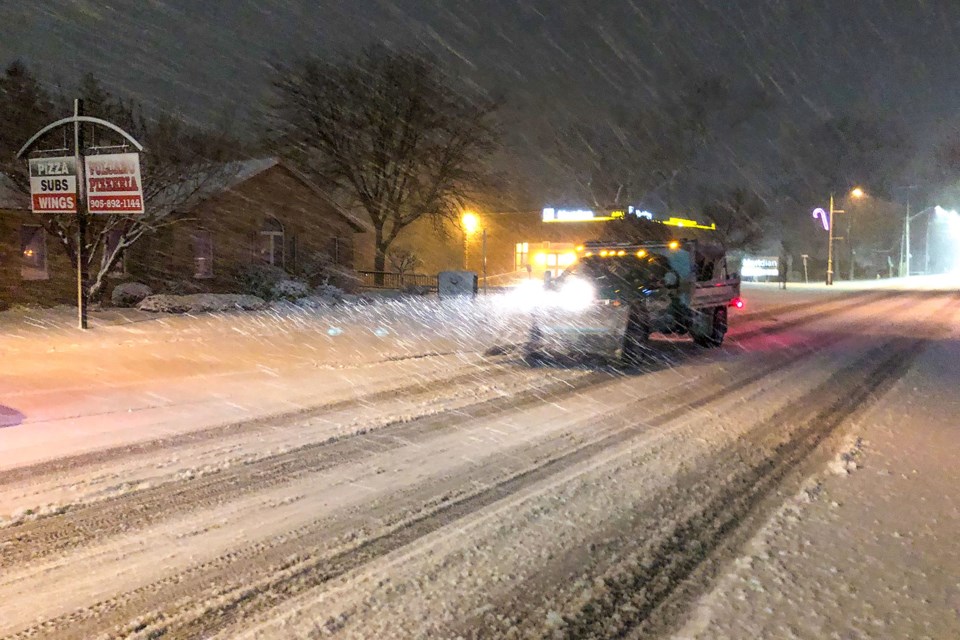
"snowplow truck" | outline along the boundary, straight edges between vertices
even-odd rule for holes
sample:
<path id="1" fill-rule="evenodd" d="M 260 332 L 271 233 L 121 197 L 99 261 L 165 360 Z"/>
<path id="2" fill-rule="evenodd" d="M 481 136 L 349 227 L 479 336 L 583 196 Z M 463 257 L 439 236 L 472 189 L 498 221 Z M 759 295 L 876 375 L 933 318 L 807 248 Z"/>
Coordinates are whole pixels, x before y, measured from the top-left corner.
<path id="1" fill-rule="evenodd" d="M 728 325 L 728 308 L 742 308 L 739 274 L 729 272 L 724 248 L 694 240 L 681 241 L 632 243 L 589 242 L 578 248 L 578 260 L 555 279 L 546 276 L 541 298 L 534 308 L 530 333 L 523 353 L 528 359 L 540 359 L 554 355 L 584 353 L 615 355 L 627 363 L 642 359 L 650 333 L 689 334 L 698 345 L 711 348 L 722 344 Z"/>

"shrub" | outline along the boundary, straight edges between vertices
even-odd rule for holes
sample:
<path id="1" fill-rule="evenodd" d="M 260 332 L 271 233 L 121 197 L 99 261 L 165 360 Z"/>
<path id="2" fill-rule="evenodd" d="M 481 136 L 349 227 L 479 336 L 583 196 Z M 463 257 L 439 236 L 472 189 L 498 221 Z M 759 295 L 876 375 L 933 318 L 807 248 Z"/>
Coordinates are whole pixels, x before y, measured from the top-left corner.
<path id="1" fill-rule="evenodd" d="M 308 284 L 300 280 L 294 279 L 279 280 L 270 290 L 270 300 L 296 300 L 305 297 L 310 294 L 310 288 Z"/>
<path id="2" fill-rule="evenodd" d="M 309 283 L 314 286 L 331 285 L 348 292 L 356 292 L 360 286 L 360 279 L 355 270 L 347 266 L 335 264 L 327 253 L 320 251 L 315 251 L 303 260 L 303 274 Z"/>
<path id="3" fill-rule="evenodd" d="M 117 285 L 111 293 L 111 303 L 117 307 L 132 307 L 137 305 L 145 298 L 153 294 L 153 290 L 148 286 L 138 282 L 129 282 Z"/>
<path id="4" fill-rule="evenodd" d="M 290 279 L 284 270 L 276 266 L 260 264 L 242 265 L 236 272 L 235 277 L 240 293 L 256 296 L 263 299 L 271 299 L 274 288 L 279 282 Z"/>

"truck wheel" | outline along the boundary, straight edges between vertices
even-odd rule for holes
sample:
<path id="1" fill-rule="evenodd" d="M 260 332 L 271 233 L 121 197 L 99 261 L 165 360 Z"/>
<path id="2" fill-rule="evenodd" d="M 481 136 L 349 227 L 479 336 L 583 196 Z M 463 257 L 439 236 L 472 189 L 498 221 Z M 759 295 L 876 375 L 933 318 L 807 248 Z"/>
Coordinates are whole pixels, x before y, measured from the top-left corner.
<path id="1" fill-rule="evenodd" d="M 631 310 L 625 331 L 621 353 L 621 361 L 627 365 L 633 365 L 639 363 L 643 358 L 649 338 L 651 332 L 647 310 L 641 307 L 636 307 Z"/>
<path id="2" fill-rule="evenodd" d="M 717 347 L 721 345 L 727 331 L 727 309 L 724 307 L 717 307 L 712 310 L 708 332 L 704 333 L 693 333 L 693 337 L 696 344 L 705 347 Z"/>
<path id="3" fill-rule="evenodd" d="M 530 330 L 527 341 L 521 349 L 523 361 L 529 366 L 535 366 L 544 362 L 544 354 L 540 351 L 542 342 L 542 334 L 537 326 L 533 325 Z"/>

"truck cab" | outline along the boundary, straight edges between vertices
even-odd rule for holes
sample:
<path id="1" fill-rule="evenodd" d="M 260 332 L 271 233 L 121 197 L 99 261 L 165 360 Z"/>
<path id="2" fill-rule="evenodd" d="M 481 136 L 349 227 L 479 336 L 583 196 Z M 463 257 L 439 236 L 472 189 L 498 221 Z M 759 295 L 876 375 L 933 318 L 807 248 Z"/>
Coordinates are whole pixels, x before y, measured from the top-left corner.
<path id="1" fill-rule="evenodd" d="M 546 284 L 545 303 L 535 311 L 526 353 L 534 355 L 559 351 L 618 353 L 624 360 L 637 360 L 651 333 L 690 334 L 696 343 L 708 347 L 721 345 L 727 328 L 727 306 L 741 307 L 739 277 L 728 273 L 725 254 L 721 248 L 703 245 L 695 241 L 672 241 L 665 243 L 613 243 L 589 242 L 584 245 L 576 263 Z"/>

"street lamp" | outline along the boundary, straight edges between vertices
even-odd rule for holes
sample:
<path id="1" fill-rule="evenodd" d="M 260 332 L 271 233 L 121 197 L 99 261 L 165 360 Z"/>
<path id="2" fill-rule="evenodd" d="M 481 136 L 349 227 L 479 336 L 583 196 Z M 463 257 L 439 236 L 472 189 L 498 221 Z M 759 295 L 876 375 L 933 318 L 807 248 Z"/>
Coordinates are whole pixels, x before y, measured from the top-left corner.
<path id="1" fill-rule="evenodd" d="M 834 213 L 844 213 L 844 211 L 839 209 L 835 209 L 834 202 L 834 194 L 831 192 L 829 202 L 828 247 L 828 261 L 826 279 L 825 285 L 833 285 L 833 251 L 834 237 L 833 233 L 834 227 Z M 865 197 L 866 194 L 862 188 L 856 187 L 850 191 L 850 197 L 858 199 Z"/>
<path id="2" fill-rule="evenodd" d="M 464 268 L 468 270 L 468 236 L 473 235 L 480 226 L 480 218 L 474 213 L 469 211 L 462 214 L 461 223 L 464 230 Z M 486 247 L 486 239 L 487 235 L 486 228 L 481 228 L 482 244 L 482 261 L 481 268 L 483 280 L 483 289 L 485 294 L 487 289 L 487 270 Z"/>
<path id="3" fill-rule="evenodd" d="M 467 234 L 473 234 L 477 229 L 479 225 L 479 219 L 475 213 L 471 212 L 465 212 L 462 217 L 463 228 Z"/>
<path id="4" fill-rule="evenodd" d="M 910 228 L 910 222 L 914 219 L 928 212 L 933 211 L 940 210 L 940 206 L 932 206 L 911 215 L 909 201 L 906 206 L 906 211 L 904 219 L 904 224 L 903 239 L 901 249 L 901 277 L 910 277 L 910 271 L 911 245 L 910 237 L 911 233 Z M 929 234 L 928 232 L 926 250 L 928 264 L 929 248 Z M 928 230 L 929 232 L 929 221 L 928 223 Z"/>

